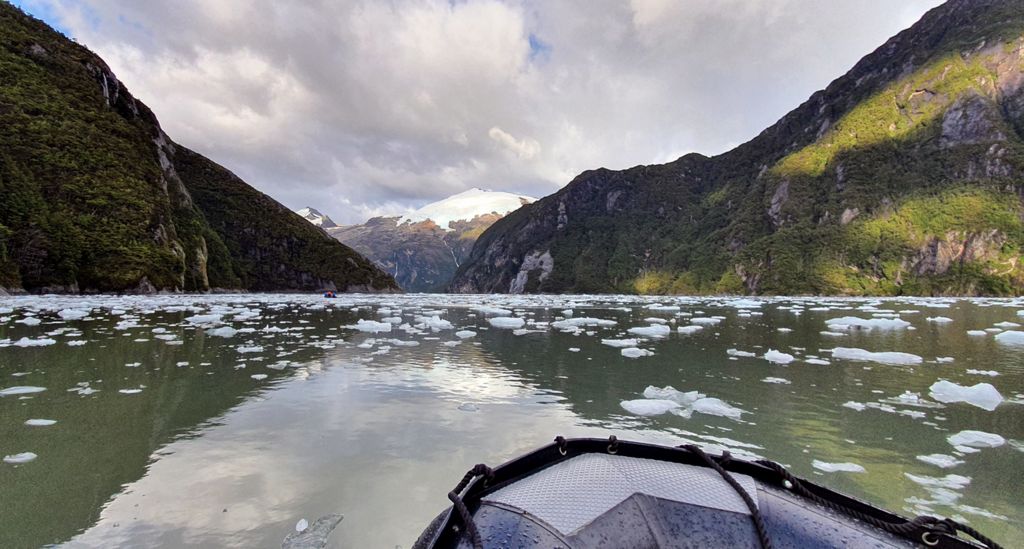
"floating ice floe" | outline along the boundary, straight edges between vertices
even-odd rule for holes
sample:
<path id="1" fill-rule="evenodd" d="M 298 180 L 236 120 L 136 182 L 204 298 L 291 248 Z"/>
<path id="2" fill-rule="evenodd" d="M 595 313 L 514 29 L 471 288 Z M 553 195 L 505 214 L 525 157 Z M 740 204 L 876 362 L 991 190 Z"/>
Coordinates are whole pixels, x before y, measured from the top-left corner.
<path id="1" fill-rule="evenodd" d="M 1013 330 L 1000 333 L 995 336 L 995 340 L 1000 343 L 1010 345 L 1019 346 L 1024 346 L 1024 331 L 1011 331 Z"/>
<path id="2" fill-rule="evenodd" d="M 934 317 L 926 317 L 926 321 L 933 323 L 940 324 L 944 324 L 953 322 L 952 318 L 940 316 Z"/>
<path id="3" fill-rule="evenodd" d="M 56 343 L 56 340 L 49 338 L 44 338 L 32 339 L 25 337 L 20 339 L 12 344 L 19 347 L 35 347 L 52 345 Z"/>
<path id="4" fill-rule="evenodd" d="M 905 472 L 904 475 L 912 481 L 920 485 L 931 488 L 943 488 L 953 490 L 958 490 L 963 488 L 970 484 L 972 478 L 959 475 L 951 474 L 944 477 L 934 477 L 923 475 L 917 475 Z"/>
<path id="5" fill-rule="evenodd" d="M 789 333 L 793 331 L 791 328 L 784 327 L 781 327 L 777 328 L 777 331 L 781 333 Z"/>
<path id="6" fill-rule="evenodd" d="M 627 411 L 633 414 L 644 416 L 651 416 L 663 414 L 674 408 L 679 408 L 680 404 L 671 400 L 645 398 L 645 399 L 630 400 L 620 402 L 620 406 Z"/>
<path id="7" fill-rule="evenodd" d="M 646 309 L 651 310 L 657 311 L 672 312 L 679 311 L 680 307 L 676 305 L 671 305 L 653 304 L 646 306 Z"/>
<path id="8" fill-rule="evenodd" d="M 722 319 L 718 318 L 710 317 L 699 317 L 695 318 L 691 318 L 690 321 L 692 324 L 701 325 L 716 325 L 720 323 Z"/>
<path id="9" fill-rule="evenodd" d="M 922 357 L 913 354 L 898 352 L 872 352 L 857 348 L 851 348 L 837 347 L 832 350 L 832 355 L 834 359 L 839 359 L 875 362 L 884 364 L 899 365 L 906 365 L 919 364 L 923 362 Z"/>
<path id="10" fill-rule="evenodd" d="M 361 319 L 354 325 L 349 325 L 344 327 L 351 329 L 354 329 L 361 332 L 370 333 L 384 333 L 392 331 L 392 324 L 387 322 L 379 322 L 371 320 Z"/>
<path id="11" fill-rule="evenodd" d="M 669 322 L 667 319 L 655 317 L 648 317 L 644 319 L 644 321 L 649 323 L 650 324 L 666 324 Z"/>
<path id="12" fill-rule="evenodd" d="M 35 326 L 40 324 L 41 322 L 37 317 L 28 316 L 14 322 L 29 326 Z"/>
<path id="13" fill-rule="evenodd" d="M 185 318 L 185 321 L 195 325 L 216 324 L 220 322 L 223 315 L 221 314 L 206 314 L 204 315 L 195 315 Z"/>
<path id="14" fill-rule="evenodd" d="M 1002 321 L 1004 322 L 997 323 L 992 326 L 1005 329 L 1013 328 L 1017 328 L 1021 326 L 1019 323 L 1007 321 Z"/>
<path id="15" fill-rule="evenodd" d="M 264 347 L 259 345 L 254 345 L 252 346 L 240 346 L 236 347 L 236 352 L 241 353 L 259 353 L 264 351 Z"/>
<path id="16" fill-rule="evenodd" d="M 495 328 L 512 329 L 518 329 L 525 325 L 525 321 L 523 318 L 515 317 L 495 317 L 488 319 L 489 324 Z"/>
<path id="17" fill-rule="evenodd" d="M 822 335 L 830 337 L 843 337 L 848 335 L 847 333 L 843 332 L 823 331 L 818 332 Z"/>
<path id="18" fill-rule="evenodd" d="M 586 326 L 595 327 L 608 327 L 615 326 L 618 322 L 611 320 L 588 317 L 578 317 L 552 322 L 550 327 L 561 330 L 570 330 Z"/>
<path id="19" fill-rule="evenodd" d="M 142 389 L 138 388 L 132 388 L 130 389 L 121 389 L 120 388 L 119 393 L 126 394 L 137 394 L 142 392 Z"/>
<path id="20" fill-rule="evenodd" d="M 23 423 L 27 426 L 39 427 L 44 426 L 51 426 L 57 423 L 57 421 L 49 419 L 28 419 Z"/>
<path id="21" fill-rule="evenodd" d="M 994 377 L 1000 375 L 1000 373 L 996 371 L 992 370 L 987 370 L 967 369 L 965 373 L 972 375 L 981 375 Z"/>
<path id="22" fill-rule="evenodd" d="M 729 418 L 739 420 L 744 410 L 734 407 L 717 398 L 709 397 L 696 400 L 690 407 L 689 411 Z M 689 414 L 679 413 L 685 417 L 689 417 Z"/>
<path id="23" fill-rule="evenodd" d="M 972 448 L 993 448 L 1001 446 L 1007 442 L 1005 438 L 997 434 L 974 430 L 964 430 L 948 437 L 946 441 L 955 446 L 962 446 Z"/>
<path id="24" fill-rule="evenodd" d="M 623 357 L 632 358 L 637 358 L 654 355 L 654 352 L 649 350 L 635 347 L 630 347 L 626 348 L 622 348 L 620 352 Z"/>
<path id="25" fill-rule="evenodd" d="M 809 364 L 820 365 L 828 365 L 832 364 L 827 360 L 818 358 L 809 358 L 804 361 Z"/>
<path id="26" fill-rule="evenodd" d="M 38 457 L 35 453 L 29 452 L 23 452 L 17 454 L 5 455 L 3 459 L 4 462 L 10 464 L 22 464 L 30 462 L 34 460 Z"/>
<path id="27" fill-rule="evenodd" d="M 250 377 L 255 380 L 260 381 L 265 379 L 269 376 L 266 374 L 254 374 L 250 375 Z"/>
<path id="28" fill-rule="evenodd" d="M 965 463 L 963 460 L 960 460 L 952 456 L 944 454 L 931 454 L 927 455 L 920 455 L 916 456 L 917 459 L 923 462 L 935 465 L 941 468 L 951 468 L 957 465 Z"/>
<path id="29" fill-rule="evenodd" d="M 577 347 L 572 347 L 568 348 L 569 353 L 570 352 L 577 353 L 581 351 L 581 349 Z"/>
<path id="30" fill-rule="evenodd" d="M 767 377 L 761 380 L 766 383 L 779 384 L 791 384 L 791 381 L 783 378 L 775 377 Z"/>
<path id="31" fill-rule="evenodd" d="M 684 335 L 691 335 L 703 329 L 703 326 L 699 325 L 689 325 L 687 326 L 681 326 L 677 328 L 677 332 Z"/>
<path id="32" fill-rule="evenodd" d="M 461 339 L 471 338 L 477 335 L 477 333 L 473 331 L 469 330 L 462 330 L 455 332 L 455 336 Z"/>
<path id="33" fill-rule="evenodd" d="M 938 363 L 951 363 L 955 361 L 955 357 L 936 357 L 935 362 Z"/>
<path id="34" fill-rule="evenodd" d="M 970 336 L 975 337 L 981 337 L 989 335 L 987 334 L 989 333 L 984 330 L 969 330 L 965 333 Z"/>
<path id="35" fill-rule="evenodd" d="M 624 339 L 602 339 L 601 343 L 608 346 L 619 348 L 631 347 L 635 347 L 639 344 L 640 340 L 635 338 L 628 338 Z"/>
<path id="36" fill-rule="evenodd" d="M 652 324 L 645 327 L 637 327 L 629 328 L 627 331 L 632 334 L 647 337 L 657 338 L 666 337 L 671 332 L 671 328 L 668 326 L 660 324 Z"/>
<path id="37" fill-rule="evenodd" d="M 206 334 L 218 337 L 228 338 L 232 337 L 239 332 L 231 326 L 222 326 L 217 328 L 211 329 L 206 331 Z"/>
<path id="38" fill-rule="evenodd" d="M 787 364 L 792 362 L 795 360 L 795 356 L 772 349 L 768 349 L 770 350 L 763 355 L 764 359 L 777 364 Z"/>
<path id="39" fill-rule="evenodd" d="M 868 319 L 846 316 L 825 321 L 831 331 L 846 330 L 853 328 L 887 330 L 907 328 L 911 323 L 898 318 L 874 318 Z"/>
<path id="40" fill-rule="evenodd" d="M 939 402 L 948 403 L 964 402 L 989 411 L 994 410 L 1003 400 L 1002 395 L 989 383 L 980 383 L 967 387 L 945 380 L 940 380 L 930 386 L 930 396 Z"/>
<path id="41" fill-rule="evenodd" d="M 507 309 L 497 307 L 489 306 L 476 306 L 471 309 L 475 311 L 485 315 L 494 316 L 507 316 L 512 314 L 512 311 Z"/>
<path id="42" fill-rule="evenodd" d="M 729 356 L 740 357 L 755 357 L 757 353 L 747 351 L 743 351 L 733 348 L 729 348 L 726 352 Z"/>
<path id="43" fill-rule="evenodd" d="M 91 310 L 67 308 L 69 309 L 62 309 L 57 313 L 59 317 L 66 321 L 77 320 L 87 317 Z"/>
<path id="44" fill-rule="evenodd" d="M 0 390 L 0 397 L 9 396 L 31 394 L 45 391 L 46 387 L 28 386 L 13 386 Z"/>
<path id="45" fill-rule="evenodd" d="M 866 472 L 864 467 L 854 463 L 846 462 L 833 463 L 817 460 L 813 460 L 812 465 L 814 468 L 825 472 L 841 472 L 862 473 Z"/>
<path id="46" fill-rule="evenodd" d="M 864 404 L 859 402 L 852 401 L 848 401 L 840 406 L 852 409 L 858 411 L 863 411 L 868 407 Z"/>
<path id="47" fill-rule="evenodd" d="M 415 320 L 417 324 L 417 328 L 424 329 L 429 329 L 435 332 L 445 330 L 453 329 L 454 327 L 451 322 L 443 319 L 436 315 L 428 317 L 424 316 L 417 316 Z"/>

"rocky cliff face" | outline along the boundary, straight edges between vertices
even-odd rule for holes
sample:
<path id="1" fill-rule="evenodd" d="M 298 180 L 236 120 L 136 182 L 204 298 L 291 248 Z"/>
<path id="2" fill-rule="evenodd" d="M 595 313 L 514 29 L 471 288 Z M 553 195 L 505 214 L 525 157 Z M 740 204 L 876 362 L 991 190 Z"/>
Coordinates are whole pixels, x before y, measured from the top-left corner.
<path id="1" fill-rule="evenodd" d="M 855 67 L 746 144 L 713 158 L 691 153 L 672 163 L 617 171 L 601 169 L 583 173 L 557 193 L 509 215 L 485 232 L 454 278 L 453 289 L 466 292 L 571 292 L 901 294 L 1018 294 L 1024 292 L 1024 273 L 1020 260 L 1024 234 L 1024 0 L 950 0 L 861 60 Z"/>
<path id="2" fill-rule="evenodd" d="M 152 112 L 130 94 L 100 58 L 7 3 L 0 3 L 0 197 L 0 287 L 38 292 L 155 291 L 200 291 L 216 288 L 264 290 L 395 289 L 394 281 L 352 250 L 340 244 L 208 159 L 175 143 L 164 133 Z"/>
<path id="3" fill-rule="evenodd" d="M 375 262 L 379 267 L 392 276 L 403 290 L 411 292 L 439 292 L 447 289 L 458 267 L 469 255 L 478 236 L 502 216 L 498 214 L 483 214 L 468 220 L 451 221 L 447 232 L 431 220 L 402 223 L 399 217 L 381 217 L 373 218 L 361 225 L 334 227 L 326 230 L 329 234 Z"/>

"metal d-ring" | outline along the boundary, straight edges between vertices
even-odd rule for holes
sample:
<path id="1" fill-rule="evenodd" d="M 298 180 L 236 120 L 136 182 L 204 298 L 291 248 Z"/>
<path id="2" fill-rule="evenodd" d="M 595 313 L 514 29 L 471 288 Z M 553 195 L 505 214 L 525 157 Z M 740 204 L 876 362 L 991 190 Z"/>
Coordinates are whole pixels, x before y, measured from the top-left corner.
<path id="1" fill-rule="evenodd" d="M 938 536 L 932 532 L 924 532 L 921 536 L 922 542 L 929 546 L 934 546 L 938 545 L 939 541 L 940 541 Z M 931 536 L 931 540 L 929 539 Z"/>

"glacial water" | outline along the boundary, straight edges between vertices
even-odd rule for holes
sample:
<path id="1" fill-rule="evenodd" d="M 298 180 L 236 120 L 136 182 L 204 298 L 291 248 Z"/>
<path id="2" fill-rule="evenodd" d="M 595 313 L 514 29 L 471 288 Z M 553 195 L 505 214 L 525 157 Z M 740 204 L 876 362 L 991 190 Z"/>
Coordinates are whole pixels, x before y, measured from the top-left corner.
<path id="1" fill-rule="evenodd" d="M 71 547 L 276 547 L 300 520 L 339 512 L 345 517 L 331 538 L 330 547 L 408 547 L 431 518 L 447 506 L 446 494 L 473 463 L 497 464 L 561 435 L 625 438 L 672 444 L 695 442 L 711 450 L 775 459 L 796 473 L 902 514 L 934 513 L 968 522 L 1009 547 L 1022 544 L 1024 529 L 1024 300 L 778 298 L 774 299 L 642 298 L 627 296 L 527 296 L 357 295 L 334 299 L 289 295 L 0 297 L 0 469 L 0 548 L 65 544 Z"/>

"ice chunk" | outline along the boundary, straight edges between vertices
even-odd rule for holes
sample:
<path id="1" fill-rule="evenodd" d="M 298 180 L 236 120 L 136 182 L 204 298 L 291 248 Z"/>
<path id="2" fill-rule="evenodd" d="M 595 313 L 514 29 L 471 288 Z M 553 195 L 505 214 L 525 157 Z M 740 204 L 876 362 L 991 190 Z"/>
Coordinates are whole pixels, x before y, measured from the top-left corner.
<path id="1" fill-rule="evenodd" d="M 716 318 L 700 317 L 695 318 L 691 318 L 690 321 L 692 324 L 703 325 L 716 325 L 720 323 L 721 319 Z"/>
<path id="2" fill-rule="evenodd" d="M 934 477 L 922 475 L 916 475 L 904 472 L 904 475 L 912 481 L 920 485 L 930 488 L 943 488 L 953 490 L 958 490 L 963 488 L 970 484 L 970 477 L 952 474 L 941 477 Z"/>
<path id="3" fill-rule="evenodd" d="M 650 399 L 644 399 L 630 400 L 620 402 L 620 406 L 627 411 L 633 414 L 644 416 L 651 416 L 663 414 L 674 408 L 679 408 L 680 404 L 672 400 Z"/>
<path id="4" fill-rule="evenodd" d="M 298 521 L 295 526 L 296 532 L 303 532 L 308 528 L 309 524 L 307 520 L 304 518 Z"/>
<path id="5" fill-rule="evenodd" d="M 667 319 L 655 317 L 649 317 L 644 319 L 644 321 L 649 323 L 650 324 L 666 324 L 669 322 Z"/>
<path id="6" fill-rule="evenodd" d="M 994 324 L 993 326 L 1006 329 L 1011 328 L 1016 328 L 1022 326 L 1018 323 L 1006 321 Z"/>
<path id="7" fill-rule="evenodd" d="M 734 407 L 723 401 L 717 398 L 709 397 L 702 398 L 694 402 L 691 407 L 693 411 L 705 414 L 731 418 L 734 419 L 740 419 L 741 415 L 744 411 L 738 408 Z"/>
<path id="8" fill-rule="evenodd" d="M 948 437 L 946 441 L 955 446 L 964 446 L 974 448 L 995 448 L 1003 445 L 1006 441 L 1001 435 L 981 431 L 971 430 L 964 430 Z"/>
<path id="9" fill-rule="evenodd" d="M 13 386 L 0 390 L 0 397 L 18 395 L 31 394 L 41 392 L 46 390 L 46 387 L 28 386 Z"/>
<path id="10" fill-rule="evenodd" d="M 818 358 L 809 358 L 804 361 L 809 364 L 820 365 L 830 365 L 831 363 L 827 360 L 822 359 Z"/>
<path id="11" fill-rule="evenodd" d="M 451 322 L 443 319 L 436 315 L 428 317 L 424 316 L 416 316 L 417 327 L 423 329 L 429 328 L 432 331 L 437 331 L 453 329 L 454 327 Z"/>
<path id="12" fill-rule="evenodd" d="M 1002 344 L 1013 345 L 1020 345 L 1024 346 L 1024 331 L 1016 331 L 1012 330 L 1000 333 L 995 336 L 995 340 Z"/>
<path id="13" fill-rule="evenodd" d="M 195 325 L 214 324 L 219 323 L 223 315 L 221 314 L 207 314 L 205 315 L 195 315 L 185 318 L 185 321 Z"/>
<path id="14" fill-rule="evenodd" d="M 31 338 L 23 337 L 12 344 L 19 347 L 31 347 L 46 346 L 55 344 L 56 340 L 49 338 L 29 339 Z"/>
<path id="15" fill-rule="evenodd" d="M 618 322 L 611 320 L 588 317 L 579 317 L 577 318 L 571 318 L 553 322 L 551 323 L 551 327 L 561 330 L 568 330 L 585 326 L 608 327 L 615 326 Z"/>
<path id="16" fill-rule="evenodd" d="M 952 456 L 944 454 L 931 454 L 927 455 L 920 455 L 916 456 L 918 460 L 943 468 L 951 468 L 957 465 L 965 463 L 963 460 L 959 460 Z"/>
<path id="17" fill-rule="evenodd" d="M 255 345 L 253 346 L 239 346 L 235 348 L 238 353 L 256 353 L 263 352 L 264 348 L 263 346 Z"/>
<path id="18" fill-rule="evenodd" d="M 842 406 L 858 411 L 864 411 L 867 407 L 865 404 L 853 401 L 847 401 L 846 403 L 842 404 Z"/>
<path id="19" fill-rule="evenodd" d="M 699 325 L 689 325 L 687 326 L 681 326 L 677 328 L 677 332 L 684 335 L 691 335 L 703 329 L 703 326 Z"/>
<path id="20" fill-rule="evenodd" d="M 814 468 L 825 472 L 841 472 L 862 473 L 866 472 L 864 468 L 858 464 L 847 462 L 831 463 L 818 460 L 813 460 L 812 465 Z"/>
<path id="21" fill-rule="evenodd" d="M 682 392 L 677 390 L 671 386 L 660 388 L 653 386 L 648 386 L 644 391 L 643 396 L 648 399 L 673 401 L 683 406 L 689 406 L 698 400 L 707 396 L 697 391 Z"/>
<path id="22" fill-rule="evenodd" d="M 743 351 L 733 348 L 729 348 L 726 352 L 729 356 L 742 357 L 755 357 L 756 353 L 753 352 Z"/>
<path id="23" fill-rule="evenodd" d="M 522 327 L 526 324 L 524 318 L 514 317 L 494 317 L 487 320 L 490 324 L 490 325 L 496 328 L 513 329 L 517 329 Z"/>
<path id="24" fill-rule="evenodd" d="M 475 404 L 466 402 L 459 405 L 458 408 L 459 410 L 469 412 L 474 412 L 479 411 L 479 407 Z"/>
<path id="25" fill-rule="evenodd" d="M 831 330 L 844 330 L 852 328 L 889 330 L 896 329 L 903 329 L 911 325 L 910 323 L 898 318 L 876 318 L 866 319 L 848 316 L 827 320 L 826 323 Z"/>
<path id="26" fill-rule="evenodd" d="M 512 314 L 512 311 L 507 309 L 497 307 L 489 306 L 476 306 L 471 309 L 475 311 L 485 315 L 492 316 L 507 316 Z"/>
<path id="27" fill-rule="evenodd" d="M 968 330 L 966 333 L 970 336 L 975 337 L 979 337 L 986 336 L 987 332 L 983 330 Z"/>
<path id="28" fill-rule="evenodd" d="M 935 358 L 936 363 L 951 363 L 955 361 L 955 357 L 936 357 L 936 360 Z"/>
<path id="29" fill-rule="evenodd" d="M 953 322 L 953 319 L 947 317 L 939 316 L 934 317 L 926 317 L 926 321 L 938 324 L 944 324 Z"/>
<path id="30" fill-rule="evenodd" d="M 137 394 L 143 391 L 139 388 L 132 388 L 130 389 L 121 389 L 120 388 L 119 393 L 126 394 Z"/>
<path id="31" fill-rule="evenodd" d="M 626 348 L 622 348 L 620 352 L 622 356 L 629 358 L 637 358 L 646 356 L 650 356 L 654 355 L 653 351 L 642 349 L 635 347 L 630 347 Z"/>
<path id="32" fill-rule="evenodd" d="M 37 318 L 28 316 L 15 322 L 20 323 L 29 326 L 36 326 L 42 322 Z"/>
<path id="33" fill-rule="evenodd" d="M 568 348 L 568 351 L 571 352 L 577 353 L 581 351 L 581 349 L 577 347 L 572 347 Z"/>
<path id="34" fill-rule="evenodd" d="M 777 328 L 777 331 L 781 333 L 789 333 L 793 331 L 791 328 L 785 327 L 781 327 Z"/>
<path id="35" fill-rule="evenodd" d="M 30 426 L 49 426 L 54 425 L 58 421 L 49 419 L 29 419 L 24 422 L 25 425 Z"/>
<path id="36" fill-rule="evenodd" d="M 1003 400 L 1003 396 L 989 383 L 980 383 L 967 387 L 945 380 L 940 380 L 930 386 L 930 396 L 939 402 L 948 403 L 964 402 L 989 411 L 994 410 Z"/>
<path id="37" fill-rule="evenodd" d="M 477 333 L 473 331 L 469 330 L 462 330 L 455 332 L 455 336 L 459 338 L 464 339 L 471 338 L 477 335 Z"/>
<path id="38" fill-rule="evenodd" d="M 77 320 L 86 317 L 90 312 L 90 310 L 69 308 L 67 309 L 63 309 L 58 312 L 59 317 L 66 321 Z"/>
<path id="39" fill-rule="evenodd" d="M 791 384 L 791 381 L 783 378 L 775 377 L 767 377 L 761 380 L 764 382 L 775 384 Z"/>
<path id="40" fill-rule="evenodd" d="M 206 331 L 206 334 L 214 336 L 227 338 L 232 337 L 238 333 L 237 330 L 229 326 L 222 326 L 217 328 Z"/>
<path id="41" fill-rule="evenodd" d="M 667 336 L 671 332 L 671 328 L 665 325 L 659 324 L 652 324 L 645 327 L 637 327 L 629 328 L 628 332 L 632 334 L 647 337 L 659 338 Z"/>
<path id="42" fill-rule="evenodd" d="M 29 452 L 24 452 L 16 454 L 10 455 L 5 455 L 3 459 L 4 462 L 10 464 L 22 464 L 27 463 L 32 461 L 38 457 L 35 453 Z"/>
<path id="43" fill-rule="evenodd" d="M 250 375 L 250 377 L 255 380 L 260 381 L 265 379 L 269 376 L 266 374 L 254 374 Z"/>
<path id="44" fill-rule="evenodd" d="M 619 348 L 630 347 L 636 347 L 639 343 L 639 339 L 633 338 L 626 339 L 602 339 L 601 343 L 608 346 Z"/>
<path id="45" fill-rule="evenodd" d="M 794 356 L 789 354 L 778 351 L 770 348 L 769 351 L 764 354 L 763 358 L 773 363 L 780 364 L 787 364 L 795 360 Z"/>
<path id="46" fill-rule="evenodd" d="M 981 375 L 994 377 L 1000 375 L 999 372 L 991 370 L 987 370 L 967 369 L 966 372 L 967 374 L 976 375 Z"/>
<path id="47" fill-rule="evenodd" d="M 355 325 L 349 325 L 345 328 L 355 329 L 361 332 L 372 333 L 384 333 L 392 331 L 392 324 L 387 322 L 379 322 L 371 320 L 359 319 Z"/>
<path id="48" fill-rule="evenodd" d="M 833 358 L 860 361 L 867 361 L 895 365 L 905 365 L 918 364 L 923 362 L 922 357 L 908 353 L 896 352 L 871 352 L 857 348 L 848 348 L 838 347 L 832 350 Z"/>
<path id="49" fill-rule="evenodd" d="M 649 310 L 661 311 L 666 312 L 672 312 L 679 311 L 681 307 L 674 305 L 651 304 L 645 307 Z"/>

